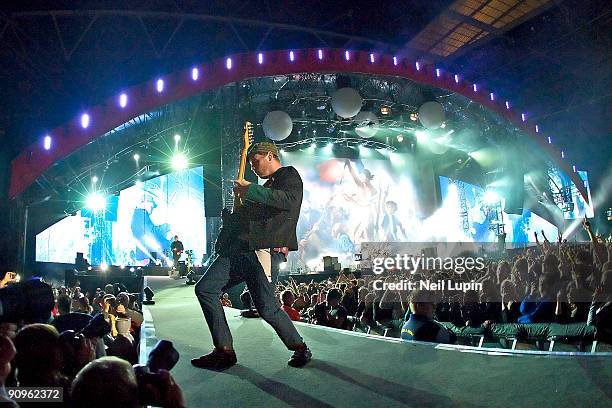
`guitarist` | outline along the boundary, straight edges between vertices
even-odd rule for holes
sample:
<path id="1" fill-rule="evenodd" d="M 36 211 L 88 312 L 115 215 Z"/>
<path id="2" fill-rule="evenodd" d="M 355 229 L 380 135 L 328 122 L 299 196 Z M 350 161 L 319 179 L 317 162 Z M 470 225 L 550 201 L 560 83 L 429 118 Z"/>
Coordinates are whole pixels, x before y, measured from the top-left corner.
<path id="1" fill-rule="evenodd" d="M 286 313 L 280 309 L 271 280 L 272 257 L 277 253 L 274 249 L 285 247 L 290 250 L 297 250 L 296 226 L 299 216 L 303 193 L 302 179 L 296 169 L 290 166 L 284 168 L 280 163 L 278 149 L 273 143 L 264 142 L 253 145 L 248 151 L 247 158 L 254 173 L 267 182 L 262 186 L 239 177 L 234 183 L 233 193 L 242 205 L 232 215 L 233 237 L 217 243 L 216 258 L 196 285 L 195 290 L 213 339 L 215 349 L 210 353 L 190 361 L 196 367 L 216 370 L 228 368 L 237 362 L 232 343 L 232 337 L 219 299 L 222 292 L 239 283 L 246 282 L 254 304 L 262 318 L 273 327 L 287 348 L 294 352 L 288 364 L 294 367 L 303 367 L 311 358 L 311 353 Z"/>
<path id="2" fill-rule="evenodd" d="M 183 243 L 179 240 L 178 235 L 175 235 L 173 241 L 171 245 L 171 248 L 173 260 L 173 267 L 176 268 L 178 267 L 178 261 L 184 249 Z"/>

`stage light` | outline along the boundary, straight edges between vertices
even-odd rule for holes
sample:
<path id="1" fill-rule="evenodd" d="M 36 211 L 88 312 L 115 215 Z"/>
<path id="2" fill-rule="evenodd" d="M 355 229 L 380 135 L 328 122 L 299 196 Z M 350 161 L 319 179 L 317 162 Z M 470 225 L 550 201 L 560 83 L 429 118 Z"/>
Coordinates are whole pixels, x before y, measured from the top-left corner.
<path id="1" fill-rule="evenodd" d="M 459 77 L 456 73 L 454 76 L 455 83 L 457 83 L 458 85 L 459 81 Z"/>
<path id="2" fill-rule="evenodd" d="M 398 134 L 396 138 L 398 142 L 401 142 L 399 143 L 403 142 L 404 138 L 403 135 L 399 134 Z"/>
<path id="3" fill-rule="evenodd" d="M 380 110 L 381 114 L 384 115 L 390 115 L 392 112 L 391 108 L 389 106 L 385 105 L 381 105 Z"/>
<path id="4" fill-rule="evenodd" d="M 85 113 L 81 115 L 81 124 L 82 128 L 86 129 L 89 126 L 90 122 L 90 118 L 89 114 Z"/>
<path id="5" fill-rule="evenodd" d="M 576 165 L 573 165 L 572 168 L 574 173 L 576 173 L 577 172 Z"/>
<path id="6" fill-rule="evenodd" d="M 120 264 L 119 267 L 121 270 L 125 269 L 125 265 L 124 264 Z"/>
<path id="7" fill-rule="evenodd" d="M 527 119 L 527 117 L 525 113 L 521 113 L 521 118 L 524 123 Z"/>
<path id="8" fill-rule="evenodd" d="M 87 270 L 90 271 L 93 269 L 91 266 L 88 266 Z"/>
<path id="9" fill-rule="evenodd" d="M 263 53 L 259 52 L 261 53 L 258 53 L 258 62 L 260 65 L 263 64 L 264 56 L 263 58 Z"/>
<path id="10" fill-rule="evenodd" d="M 97 176 L 93 176 L 91 180 L 94 184 L 98 182 L 98 178 Z"/>
<path id="11" fill-rule="evenodd" d="M 136 161 L 139 161 L 140 157 L 138 153 L 136 153 L 133 155 L 133 159 Z"/>
<path id="12" fill-rule="evenodd" d="M 493 92 L 491 92 L 489 96 L 490 96 L 490 100 L 493 101 L 495 100 L 495 96 Z"/>
<path id="13" fill-rule="evenodd" d="M 499 195 L 495 192 L 491 190 L 485 192 L 483 199 L 485 204 L 491 205 L 499 202 L 501 200 L 500 199 Z"/>
<path id="14" fill-rule="evenodd" d="M 52 138 L 48 135 L 47 134 L 44 138 L 44 142 L 43 145 L 45 150 L 50 150 L 52 143 Z"/>
<path id="15" fill-rule="evenodd" d="M 175 134 L 174 137 L 175 144 L 176 144 L 180 141 L 181 137 L 179 134 Z"/>
<path id="16" fill-rule="evenodd" d="M 229 71 L 232 67 L 232 60 L 231 58 L 227 58 L 226 61 L 226 67 Z"/>
<path id="17" fill-rule="evenodd" d="M 290 51 L 289 54 L 289 58 L 292 63 L 295 59 L 295 56 L 294 51 Z"/>
<path id="18" fill-rule="evenodd" d="M 370 53 L 369 58 L 370 56 L 370 62 L 373 63 L 375 62 L 375 57 L 373 53 Z"/>
<path id="19" fill-rule="evenodd" d="M 323 59 L 323 50 L 321 49 L 319 49 L 317 53 L 318 55 L 318 59 L 321 60 Z"/>
<path id="20" fill-rule="evenodd" d="M 158 79 L 156 82 L 156 89 L 158 93 L 159 93 L 163 92 L 164 88 L 164 83 L 163 79 Z"/>
<path id="21" fill-rule="evenodd" d="M 282 270 L 286 270 L 287 266 L 287 262 L 281 262 L 279 265 L 279 269 Z"/>
<path id="22" fill-rule="evenodd" d="M 86 204 L 88 209 L 95 212 L 101 211 L 105 210 L 106 206 L 106 201 L 104 197 L 98 193 L 92 193 L 87 197 Z"/>
<path id="23" fill-rule="evenodd" d="M 345 60 L 348 61 L 350 60 L 350 54 L 348 50 L 346 50 L 344 56 L 345 54 Z"/>
<path id="24" fill-rule="evenodd" d="M 421 67 L 419 62 L 417 62 L 419 61 L 415 62 L 415 67 L 417 71 L 420 71 Z"/>
<path id="25" fill-rule="evenodd" d="M 440 125 L 440 128 L 445 128 L 446 127 L 446 123 L 444 122 L 443 121 Z"/>
<path id="26" fill-rule="evenodd" d="M 398 64 L 398 60 L 396 56 L 393 57 L 393 62 L 394 66 L 397 66 Z"/>
<path id="27" fill-rule="evenodd" d="M 478 87 L 476 83 L 474 83 L 473 86 L 473 90 L 474 92 L 478 92 Z"/>
<path id="28" fill-rule="evenodd" d="M 505 102 L 506 109 L 510 109 L 511 107 L 510 102 L 508 101 Z"/>
<path id="29" fill-rule="evenodd" d="M 410 120 L 415 121 L 419 120 L 418 119 L 418 113 L 416 112 L 412 112 L 410 115 Z"/>
<path id="30" fill-rule="evenodd" d="M 548 144 L 552 144 L 552 141 L 550 136 L 548 136 L 547 140 L 548 138 Z"/>
<path id="31" fill-rule="evenodd" d="M 193 81 L 197 81 L 199 78 L 199 69 L 194 67 L 191 71 L 191 76 Z"/>
<path id="32" fill-rule="evenodd" d="M 127 94 L 123 93 L 119 96 L 119 105 L 121 108 L 125 108 L 127 105 L 127 103 L 128 99 Z"/>
<path id="33" fill-rule="evenodd" d="M 100 271 L 105 272 L 108 270 L 108 264 L 106 262 L 102 262 L 99 266 Z"/>
<path id="34" fill-rule="evenodd" d="M 535 125 L 535 132 L 538 133 L 539 133 L 539 126 L 537 125 Z"/>
<path id="35" fill-rule="evenodd" d="M 172 161 L 172 167 L 177 170 L 183 170 L 187 168 L 188 164 L 187 158 L 186 158 L 184 154 L 180 153 L 178 153 L 173 156 Z"/>
<path id="36" fill-rule="evenodd" d="M 135 273 L 135 269 L 136 268 L 132 267 L 128 270 L 133 273 L 134 271 Z"/>
<path id="37" fill-rule="evenodd" d="M 155 304 L 155 301 L 153 299 L 153 298 L 155 294 L 154 293 L 149 286 L 148 286 L 144 288 L 144 294 L 146 299 L 142 302 L 142 304 L 147 305 L 151 305 Z"/>
<path id="38" fill-rule="evenodd" d="M 439 78 L 441 77 L 441 70 L 438 68 L 435 69 L 436 77 Z"/>
<path id="39" fill-rule="evenodd" d="M 564 151 L 561 151 L 561 158 L 565 158 L 565 154 Z"/>

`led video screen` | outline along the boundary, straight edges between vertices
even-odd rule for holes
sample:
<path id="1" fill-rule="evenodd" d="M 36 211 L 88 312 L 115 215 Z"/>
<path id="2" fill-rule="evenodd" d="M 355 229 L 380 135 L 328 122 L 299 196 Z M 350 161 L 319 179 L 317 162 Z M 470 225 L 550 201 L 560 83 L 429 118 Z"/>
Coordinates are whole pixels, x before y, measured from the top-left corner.
<path id="1" fill-rule="evenodd" d="M 110 265 L 145 266 L 156 260 L 167 263 L 170 245 L 174 235 L 178 235 L 186 250 L 192 250 L 192 264 L 199 264 L 206 249 L 206 239 L 204 206 L 203 167 L 197 167 L 192 169 L 163 175 L 123 190 L 118 195 L 106 198 L 105 210 L 95 211 L 85 208 L 73 216 L 67 217 L 38 234 L 36 238 L 36 261 L 45 262 L 74 263 L 76 252 L 82 252 L 91 265 L 98 265 L 104 262 Z"/>
<path id="2" fill-rule="evenodd" d="M 540 234 L 543 230 L 549 240 L 556 240 L 558 230 L 554 225 L 527 209 L 520 215 L 508 214 L 502 211 L 500 216 L 491 211 L 494 203 L 487 198 L 485 190 L 480 187 L 469 183 L 440 176 L 440 185 L 442 200 L 441 210 L 447 217 L 449 228 L 459 241 L 467 240 L 477 242 L 497 242 L 497 234 L 494 222 L 503 222 L 506 243 L 516 243 L 535 242 L 534 231 Z M 504 209 L 504 199 L 500 197 L 501 208 Z"/>
<path id="3" fill-rule="evenodd" d="M 585 188 L 587 195 L 587 201 L 581 196 L 572 180 L 563 172 L 556 170 L 551 170 L 549 173 L 549 183 L 553 194 L 559 207 L 563 211 L 564 219 L 588 218 L 594 218 L 594 211 L 592 205 L 590 189 L 587 172 L 578 170 L 577 173 Z"/>

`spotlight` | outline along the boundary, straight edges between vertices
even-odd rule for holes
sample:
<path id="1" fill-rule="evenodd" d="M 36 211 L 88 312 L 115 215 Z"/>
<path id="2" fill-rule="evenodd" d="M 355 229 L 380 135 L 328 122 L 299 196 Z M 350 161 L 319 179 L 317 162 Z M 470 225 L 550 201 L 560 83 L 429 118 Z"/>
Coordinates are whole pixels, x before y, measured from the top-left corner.
<path id="1" fill-rule="evenodd" d="M 197 81 L 199 77 L 199 72 L 198 68 L 193 68 L 191 72 L 191 76 L 193 81 Z"/>
<path id="2" fill-rule="evenodd" d="M 419 120 L 418 119 L 418 113 L 416 112 L 412 112 L 410 115 L 410 120 L 415 121 Z"/>
<path id="3" fill-rule="evenodd" d="M 125 108 L 127 105 L 127 103 L 128 99 L 127 94 L 123 93 L 119 96 L 119 105 L 121 108 Z"/>
<path id="4" fill-rule="evenodd" d="M 440 128 L 445 128 L 446 127 L 446 123 L 444 122 L 442 122 L 440 126 Z"/>
<path id="5" fill-rule="evenodd" d="M 44 149 L 46 150 L 50 150 L 52 143 L 52 138 L 48 135 L 47 134 L 44 138 Z"/>
<path id="6" fill-rule="evenodd" d="M 164 81 L 162 79 L 158 79 L 156 82 L 156 89 L 158 93 L 159 93 L 163 92 L 164 88 Z"/>
<path id="7" fill-rule="evenodd" d="M 350 60 L 350 52 L 347 50 L 346 49 L 344 56 L 345 54 L 345 60 L 348 61 Z"/>
<path id="8" fill-rule="evenodd" d="M 263 53 L 258 53 L 258 62 L 259 64 L 263 64 Z"/>
<path id="9" fill-rule="evenodd" d="M 81 124 L 82 128 L 87 129 L 90 123 L 90 117 L 87 113 L 83 113 L 81 117 Z"/>
<path id="10" fill-rule="evenodd" d="M 187 158 L 182 153 L 178 153 L 172 157 L 172 166 L 177 170 L 183 170 L 187 168 L 188 164 Z"/>
<path id="11" fill-rule="evenodd" d="M 289 56 L 290 61 L 293 62 L 295 59 L 295 55 L 294 51 L 290 51 Z"/>
<path id="12" fill-rule="evenodd" d="M 106 262 L 102 262 L 99 266 L 100 271 L 105 272 L 108 270 L 108 264 Z"/>
<path id="13" fill-rule="evenodd" d="M 398 60 L 396 56 L 393 57 L 393 62 L 394 66 L 397 66 L 398 64 Z"/>
<path id="14" fill-rule="evenodd" d="M 226 61 L 226 67 L 229 71 L 232 67 L 232 60 L 231 58 L 227 58 Z"/>
<path id="15" fill-rule="evenodd" d="M 401 143 L 401 141 L 402 143 L 404 139 L 403 135 L 399 134 L 398 134 L 396 138 L 397 138 L 397 141 Z"/>
<path id="16" fill-rule="evenodd" d="M 137 153 L 133 155 L 133 159 L 136 161 L 139 161 L 140 157 L 138 153 Z"/>
<path id="17" fill-rule="evenodd" d="M 106 201 L 104 197 L 98 193 L 94 193 L 90 195 L 89 195 L 86 201 L 87 208 L 94 212 L 103 211 L 106 207 Z"/>
<path id="18" fill-rule="evenodd" d="M 144 294 L 146 299 L 142 302 L 145 305 L 153 305 L 155 304 L 155 300 L 154 302 L 153 298 L 155 294 L 154 293 L 149 286 L 148 286 L 144 288 Z"/>
<path id="19" fill-rule="evenodd" d="M 98 178 L 97 176 L 93 176 L 91 180 L 94 184 L 98 182 Z"/>
<path id="20" fill-rule="evenodd" d="M 134 271 L 135 273 L 135 269 L 136 268 L 132 267 L 128 270 L 133 273 Z"/>
<path id="21" fill-rule="evenodd" d="M 178 143 L 180 141 L 181 137 L 179 134 L 175 134 L 174 137 L 175 144 L 176 143 Z"/>
<path id="22" fill-rule="evenodd" d="M 373 63 L 375 62 L 375 57 L 373 53 L 370 53 L 370 62 Z"/>
<path id="23" fill-rule="evenodd" d="M 389 106 L 385 105 L 381 105 L 380 110 L 381 114 L 384 115 L 390 115 L 392 112 L 391 108 Z"/>
<path id="24" fill-rule="evenodd" d="M 318 55 L 318 59 L 321 60 L 323 59 L 323 50 L 321 49 L 319 49 L 317 53 Z"/>

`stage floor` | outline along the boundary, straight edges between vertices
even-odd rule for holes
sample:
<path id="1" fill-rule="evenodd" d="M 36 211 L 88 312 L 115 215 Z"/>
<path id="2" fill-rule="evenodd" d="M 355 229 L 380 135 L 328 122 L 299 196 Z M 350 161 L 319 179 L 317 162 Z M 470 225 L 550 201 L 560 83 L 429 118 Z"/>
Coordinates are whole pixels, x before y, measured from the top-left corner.
<path id="1" fill-rule="evenodd" d="M 357 407 L 504 406 L 541 407 L 612 406 L 612 355 L 553 356 L 535 353 L 482 352 L 467 348 L 403 342 L 399 340 L 378 338 L 298 323 L 298 330 L 314 353 L 312 362 L 303 369 L 289 368 L 286 363 L 290 355 L 271 327 L 260 319 L 245 319 L 240 317 L 237 309 L 226 308 L 226 315 L 233 334 L 239 364 L 223 372 L 214 372 L 191 367 L 190 359 L 211 351 L 212 342 L 192 286 L 166 277 L 146 277 L 146 283 L 155 293 L 155 305 L 147 306 L 147 346 L 152 347 L 157 339 L 170 339 L 182 357 L 171 373 L 183 390 L 189 407 Z"/>

